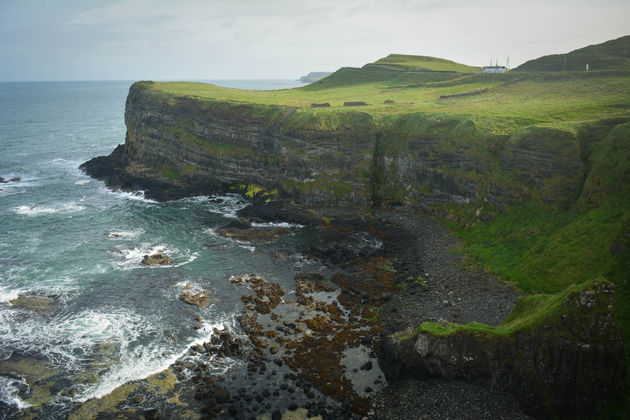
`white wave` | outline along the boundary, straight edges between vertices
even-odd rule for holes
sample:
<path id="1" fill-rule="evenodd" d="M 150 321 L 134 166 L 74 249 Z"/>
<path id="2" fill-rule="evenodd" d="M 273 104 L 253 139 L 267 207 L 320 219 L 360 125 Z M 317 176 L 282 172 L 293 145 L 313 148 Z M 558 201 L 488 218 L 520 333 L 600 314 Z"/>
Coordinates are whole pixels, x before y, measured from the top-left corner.
<path id="1" fill-rule="evenodd" d="M 136 247 L 120 248 L 111 249 L 109 252 L 119 258 L 113 264 L 120 269 L 129 270 L 140 268 L 150 268 L 155 269 L 159 268 L 180 267 L 196 260 L 199 254 L 196 252 L 189 254 L 189 250 L 182 252 L 176 248 L 170 248 L 163 244 L 157 245 L 142 244 Z M 171 258 L 171 264 L 163 265 L 158 264 L 154 265 L 143 265 L 141 263 L 145 255 L 154 255 L 157 254 L 162 254 Z"/>
<path id="2" fill-rule="evenodd" d="M 13 208 L 13 212 L 20 215 L 35 216 L 50 214 L 61 213 L 72 213 L 79 212 L 85 209 L 86 207 L 73 202 L 69 203 L 58 204 L 51 206 L 29 205 L 24 205 Z"/>
<path id="3" fill-rule="evenodd" d="M 77 185 L 85 185 L 91 182 L 91 180 L 87 179 L 83 179 L 85 180 L 80 180 L 75 182 L 74 184 Z"/>
<path id="4" fill-rule="evenodd" d="M 0 376 L 0 401 L 1 401 L 10 406 L 15 406 L 19 410 L 30 407 L 31 405 L 24 401 L 19 397 L 19 393 L 23 390 L 28 389 L 28 385 L 24 379 L 16 379 Z"/>
<path id="5" fill-rule="evenodd" d="M 186 261 L 172 265 L 172 267 L 180 267 L 189 263 L 197 259 L 198 255 L 198 253 L 196 252 L 192 254 Z"/>
<path id="6" fill-rule="evenodd" d="M 256 247 L 251 245 L 246 245 L 239 243 L 236 244 L 241 248 L 248 250 L 253 253 L 256 249 Z"/>
<path id="7" fill-rule="evenodd" d="M 0 326 L 0 332 L 3 338 L 3 344 L 9 348 L 18 348 L 22 352 L 40 353 L 53 363 L 57 363 L 71 369 L 81 369 L 84 361 L 89 360 L 90 352 L 94 345 L 100 343 L 117 343 L 123 351 L 127 345 L 137 339 L 140 335 L 140 326 L 151 326 L 140 316 L 123 309 L 106 312 L 88 310 L 63 318 L 48 319 L 36 317 L 20 318 L 20 322 L 11 322 Z"/>
<path id="8" fill-rule="evenodd" d="M 142 267 L 141 262 L 145 255 L 164 254 L 169 255 L 173 253 L 164 245 L 159 245 L 155 246 L 144 244 L 138 247 L 116 248 L 110 250 L 110 253 L 115 255 L 119 258 L 115 265 L 122 269 L 132 269 Z M 143 267 L 149 267 L 148 265 Z"/>
<path id="9" fill-rule="evenodd" d="M 164 355 L 165 348 L 158 346 L 147 347 L 145 346 L 140 346 L 121 354 L 121 362 L 117 364 L 115 368 L 105 373 L 94 387 L 89 388 L 82 393 L 75 401 L 83 402 L 92 398 L 99 398 L 110 393 L 119 386 L 130 381 L 142 379 L 162 371 L 166 369 L 178 360 L 187 355 L 190 347 L 194 345 L 200 345 L 209 340 L 213 333 L 214 328 L 221 329 L 225 328 L 229 321 L 224 320 L 213 323 L 203 322 L 202 327 L 198 332 L 198 336 L 184 346 L 179 352 L 166 357 Z"/>
<path id="10" fill-rule="evenodd" d="M 20 290 L 9 290 L 6 286 L 4 287 L 0 287 L 0 303 L 6 303 L 17 298 L 20 294 Z"/>
<path id="11" fill-rule="evenodd" d="M 272 222 L 260 223 L 254 222 L 250 224 L 254 227 L 266 227 L 285 228 L 289 229 L 290 228 L 302 228 L 305 226 L 304 225 L 292 223 L 284 222 Z"/>
<path id="12" fill-rule="evenodd" d="M 110 239 L 116 240 L 117 239 L 125 239 L 134 238 L 138 236 L 144 232 L 141 230 L 135 230 L 133 231 L 112 231 L 105 233 L 109 240 Z"/>
<path id="13" fill-rule="evenodd" d="M 236 194 L 229 194 L 222 196 L 218 196 L 206 197 L 202 202 L 208 202 L 208 211 L 216 214 L 220 214 L 228 218 L 238 218 L 237 212 L 249 205 L 242 197 Z"/>
<path id="14" fill-rule="evenodd" d="M 104 190 L 111 194 L 124 199 L 131 200 L 139 201 L 147 203 L 152 203 L 154 204 L 158 202 L 156 201 L 145 197 L 145 192 L 143 191 L 130 192 L 108 189 L 110 188 L 103 187 Z"/>

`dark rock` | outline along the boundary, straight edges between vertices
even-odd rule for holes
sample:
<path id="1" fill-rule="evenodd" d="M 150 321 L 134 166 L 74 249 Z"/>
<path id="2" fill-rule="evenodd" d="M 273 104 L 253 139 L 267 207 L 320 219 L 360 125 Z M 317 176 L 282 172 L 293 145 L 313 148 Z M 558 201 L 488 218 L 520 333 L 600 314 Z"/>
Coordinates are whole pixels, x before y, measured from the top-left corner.
<path id="1" fill-rule="evenodd" d="M 362 106 L 369 105 L 365 102 L 361 101 L 351 101 L 347 102 L 344 102 L 343 106 L 345 107 Z"/>
<path id="2" fill-rule="evenodd" d="M 271 416 L 272 420 L 281 420 L 282 416 L 282 414 L 277 410 L 273 411 L 273 412 Z"/>
<path id="3" fill-rule="evenodd" d="M 218 404 L 224 404 L 230 401 L 230 392 L 224 389 L 219 389 L 215 394 L 215 398 Z"/>
<path id="4" fill-rule="evenodd" d="M 223 227 L 229 228 L 248 229 L 252 228 L 251 222 L 250 222 L 246 219 L 242 218 L 238 218 L 233 220 Z"/>
<path id="5" fill-rule="evenodd" d="M 202 308 L 204 308 L 208 305 L 209 301 L 209 296 L 211 292 L 207 290 L 203 290 L 196 293 L 191 290 L 185 290 L 179 296 L 180 300 L 188 304 Z"/>
<path id="6" fill-rule="evenodd" d="M 360 367 L 361 370 L 368 371 L 372 369 L 373 365 L 371 360 L 370 360 Z"/>
<path id="7" fill-rule="evenodd" d="M 160 418 L 160 413 L 158 409 L 151 409 L 149 410 L 145 410 L 144 413 L 144 417 L 149 420 L 156 420 Z"/>
<path id="8" fill-rule="evenodd" d="M 146 255 L 143 257 L 142 264 L 149 265 L 167 265 L 171 264 L 171 259 L 167 256 L 160 253 L 155 254 L 151 255 Z"/>
<path id="9" fill-rule="evenodd" d="M 295 403 L 291 403 L 290 405 L 289 403 L 288 409 L 292 411 L 296 411 L 298 409 L 298 405 Z"/>
<path id="10" fill-rule="evenodd" d="M 309 106 L 311 106 L 311 108 L 328 107 L 332 106 L 329 104 L 331 103 L 313 103 Z"/>

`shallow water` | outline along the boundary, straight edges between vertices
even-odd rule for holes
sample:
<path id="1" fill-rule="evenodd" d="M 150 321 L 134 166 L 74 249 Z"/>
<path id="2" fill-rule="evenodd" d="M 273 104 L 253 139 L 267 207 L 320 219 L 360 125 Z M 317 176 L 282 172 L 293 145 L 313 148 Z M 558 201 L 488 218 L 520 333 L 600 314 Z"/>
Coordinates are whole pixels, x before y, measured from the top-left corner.
<path id="1" fill-rule="evenodd" d="M 240 291 L 229 284 L 230 275 L 255 272 L 291 290 L 294 273 L 306 262 L 293 251 L 304 247 L 311 233 L 307 228 L 287 224 L 291 233 L 270 244 L 240 243 L 215 235 L 215 229 L 228 222 L 245 203 L 239 196 L 195 197 L 162 204 L 144 199 L 141 194 L 114 192 L 82 173 L 77 166 L 92 157 L 109 153 L 124 140 L 124 103 L 130 82 L 63 82 L 55 83 L 0 83 L 0 175 L 6 179 L 17 177 L 21 180 L 0 184 L 0 380 L 0 418 L 10 418 L 27 405 L 44 406 L 44 410 L 61 417 L 73 402 L 105 394 L 126 381 L 142 378 L 167 367 L 193 343 L 207 339 L 214 326 L 233 327 L 241 306 Z M 184 304 L 178 297 L 187 285 L 211 291 L 210 305 L 202 309 Z M 169 266 L 142 266 L 142 256 L 156 252 L 166 253 L 173 261 Z M 196 315 L 204 318 L 203 328 L 195 330 L 191 321 Z M 273 257 L 279 250 L 290 255 L 285 261 Z M 22 297 L 47 298 L 19 304 Z M 295 86 L 294 81 L 286 81 L 285 86 Z"/>

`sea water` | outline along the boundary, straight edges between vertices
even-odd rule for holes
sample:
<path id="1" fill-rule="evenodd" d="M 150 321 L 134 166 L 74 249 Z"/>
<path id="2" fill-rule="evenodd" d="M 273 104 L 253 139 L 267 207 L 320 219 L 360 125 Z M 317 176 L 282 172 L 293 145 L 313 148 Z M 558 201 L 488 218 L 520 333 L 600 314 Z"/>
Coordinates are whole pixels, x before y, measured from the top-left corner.
<path id="1" fill-rule="evenodd" d="M 215 229 L 227 223 L 246 202 L 236 194 L 219 197 L 193 197 L 165 203 L 153 202 L 139 193 L 110 191 L 102 182 L 89 178 L 77 167 L 94 156 L 108 154 L 125 139 L 124 104 L 130 82 L 98 82 L 0 83 L 0 177 L 18 180 L 0 184 L 0 418 L 11 418 L 30 405 L 40 406 L 49 417 L 64 417 L 74 402 L 104 395 L 127 381 L 144 378 L 169 366 L 195 342 L 202 342 L 212 334 L 212 327 L 234 328 L 241 305 L 240 292 L 228 282 L 231 275 L 255 272 L 287 286 L 303 260 L 297 252 L 308 241 L 308 229 L 288 224 L 291 233 L 270 244 L 241 243 L 215 235 Z M 190 307 L 178 299 L 181 292 L 186 288 L 212 291 L 207 308 Z M 298 86 L 296 81 L 218 81 L 230 87 L 277 88 Z M 141 264 L 143 256 L 160 251 L 173 259 L 168 266 L 148 266 Z M 279 250 L 291 256 L 288 261 L 273 258 Z M 203 319 L 202 329 L 193 329 L 197 315 Z"/>

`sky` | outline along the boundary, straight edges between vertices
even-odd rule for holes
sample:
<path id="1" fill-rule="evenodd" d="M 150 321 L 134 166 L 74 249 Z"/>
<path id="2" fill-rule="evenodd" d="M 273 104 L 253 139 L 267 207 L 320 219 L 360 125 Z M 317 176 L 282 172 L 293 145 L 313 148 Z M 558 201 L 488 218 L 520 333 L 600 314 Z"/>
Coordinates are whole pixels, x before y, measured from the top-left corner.
<path id="1" fill-rule="evenodd" d="M 242 0 L 0 0 L 0 81 L 101 80 L 284 79 L 295 79 L 312 71 L 332 71 L 345 66 L 358 67 L 393 53 L 435 56 L 471 65 L 484 66 L 496 58 L 504 66 L 508 56 L 511 68 L 542 55 L 566 52 L 630 34 L 630 0 Z"/>

